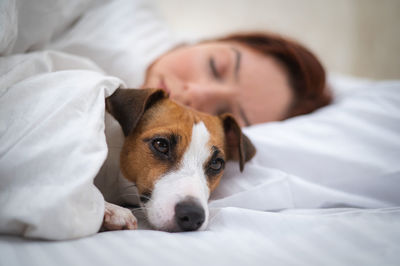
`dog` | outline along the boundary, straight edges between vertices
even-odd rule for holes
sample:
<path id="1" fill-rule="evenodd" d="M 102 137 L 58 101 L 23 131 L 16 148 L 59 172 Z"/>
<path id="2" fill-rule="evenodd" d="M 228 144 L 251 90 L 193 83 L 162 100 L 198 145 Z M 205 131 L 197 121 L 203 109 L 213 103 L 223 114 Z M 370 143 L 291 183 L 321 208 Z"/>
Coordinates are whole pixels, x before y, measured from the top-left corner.
<path id="1" fill-rule="evenodd" d="M 218 185 L 223 174 L 226 160 L 234 160 L 239 162 L 240 171 L 243 171 L 244 164 L 254 156 L 256 151 L 254 146 L 251 142 L 243 133 L 232 115 L 228 114 L 213 116 L 183 106 L 168 99 L 168 95 L 161 89 L 118 89 L 106 99 L 106 110 L 117 120 L 121 127 L 124 135 L 124 142 L 120 156 L 120 169 L 125 178 L 135 183 L 140 197 L 140 205 L 144 209 L 147 220 L 154 229 L 171 232 L 204 230 L 208 225 L 209 213 L 207 205 L 210 194 Z M 105 211 L 103 225 L 103 230 L 137 229 L 137 221 L 130 210 L 105 201 Z"/>

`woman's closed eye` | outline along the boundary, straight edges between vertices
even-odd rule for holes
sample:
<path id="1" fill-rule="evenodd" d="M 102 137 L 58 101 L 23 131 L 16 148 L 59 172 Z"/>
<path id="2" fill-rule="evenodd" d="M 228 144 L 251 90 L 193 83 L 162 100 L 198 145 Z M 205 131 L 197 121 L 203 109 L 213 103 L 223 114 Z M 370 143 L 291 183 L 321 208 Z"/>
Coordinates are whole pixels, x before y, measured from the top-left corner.
<path id="1" fill-rule="evenodd" d="M 219 71 L 216 64 L 215 58 L 211 56 L 209 59 L 209 66 L 212 74 L 215 79 L 220 80 L 222 79 L 222 75 Z"/>

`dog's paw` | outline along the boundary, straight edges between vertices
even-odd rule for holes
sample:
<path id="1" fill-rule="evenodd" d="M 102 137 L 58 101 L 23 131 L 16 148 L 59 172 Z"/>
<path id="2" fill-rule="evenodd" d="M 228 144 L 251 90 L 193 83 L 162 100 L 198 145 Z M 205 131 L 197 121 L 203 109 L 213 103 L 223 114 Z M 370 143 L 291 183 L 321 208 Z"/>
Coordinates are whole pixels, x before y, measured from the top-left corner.
<path id="1" fill-rule="evenodd" d="M 137 229 L 137 220 L 136 218 L 129 209 L 125 208 L 106 202 L 105 203 L 105 209 L 102 230 L 133 230 Z"/>

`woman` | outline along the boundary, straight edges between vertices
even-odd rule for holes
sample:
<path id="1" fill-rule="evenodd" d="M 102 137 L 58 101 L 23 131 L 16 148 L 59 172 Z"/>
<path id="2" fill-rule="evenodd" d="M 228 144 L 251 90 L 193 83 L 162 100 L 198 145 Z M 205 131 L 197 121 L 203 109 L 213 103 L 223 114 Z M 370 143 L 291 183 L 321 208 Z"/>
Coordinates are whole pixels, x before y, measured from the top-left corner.
<path id="1" fill-rule="evenodd" d="M 167 91 L 172 99 L 183 104 L 208 113 L 215 114 L 229 112 L 234 114 L 241 126 L 246 126 L 271 121 L 281 120 L 298 115 L 309 113 L 320 107 L 329 104 L 331 97 L 325 83 L 325 71 L 316 57 L 303 46 L 293 41 L 272 34 L 262 33 L 249 33 L 245 34 L 234 34 L 227 37 L 203 42 L 193 45 L 181 46 L 161 56 L 148 68 L 145 82 L 142 87 L 160 87 Z"/>
<path id="2" fill-rule="evenodd" d="M 260 33 L 237 34 L 192 45 L 179 45 L 168 32 L 163 22 L 155 18 L 151 9 L 144 1 L 128 1 L 122 0 L 102 3 L 88 11 L 84 12 L 87 7 L 53 3 L 52 13 L 46 13 L 47 8 L 29 7 L 30 1 L 26 1 L 26 9 L 30 11 L 29 16 L 15 16 L 18 23 L 9 28 L 10 36 L 14 36 L 15 40 L 7 40 L 0 43 L 0 54 L 24 53 L 28 51 L 45 50 L 55 50 L 89 59 L 102 69 L 107 74 L 121 78 L 128 87 L 160 87 L 169 92 L 171 98 L 183 104 L 208 113 L 217 114 L 225 112 L 233 113 L 242 126 L 283 119 L 310 112 L 329 103 L 331 98 L 325 83 L 325 72 L 318 60 L 312 53 L 298 43 L 272 34 Z M 30 15 L 41 27 L 32 25 Z M 10 33 L 18 31 L 18 36 Z M 1 44 L 9 44 L 2 48 Z M 54 23 L 48 23 L 52 18 Z"/>

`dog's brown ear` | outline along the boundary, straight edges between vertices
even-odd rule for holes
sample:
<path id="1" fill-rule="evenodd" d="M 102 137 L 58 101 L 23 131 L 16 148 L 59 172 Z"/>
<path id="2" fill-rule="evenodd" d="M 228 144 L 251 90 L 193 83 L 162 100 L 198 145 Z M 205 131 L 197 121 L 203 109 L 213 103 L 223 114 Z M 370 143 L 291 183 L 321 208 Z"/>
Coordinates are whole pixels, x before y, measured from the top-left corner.
<path id="1" fill-rule="evenodd" d="M 240 127 L 233 116 L 229 114 L 224 114 L 220 116 L 224 128 L 226 141 L 225 141 L 227 157 L 228 160 L 235 160 L 239 161 L 240 171 L 243 171 L 245 162 L 249 161 L 255 155 L 256 151 L 255 147 L 251 142 L 248 137 L 243 134 Z"/>
<path id="2" fill-rule="evenodd" d="M 112 95 L 106 98 L 106 110 L 118 121 L 122 128 L 125 136 L 127 136 L 132 133 L 134 129 L 145 112 L 148 109 L 155 103 L 160 100 L 168 97 L 164 91 L 160 89 L 117 89 Z"/>

